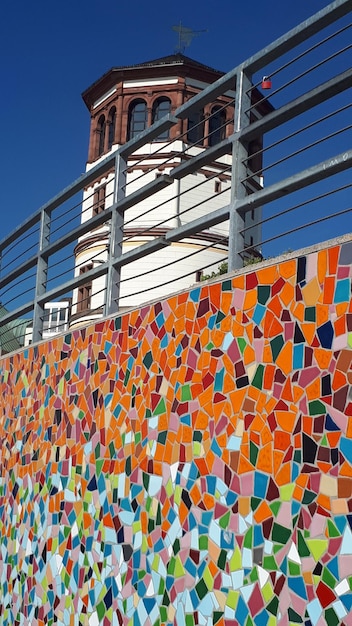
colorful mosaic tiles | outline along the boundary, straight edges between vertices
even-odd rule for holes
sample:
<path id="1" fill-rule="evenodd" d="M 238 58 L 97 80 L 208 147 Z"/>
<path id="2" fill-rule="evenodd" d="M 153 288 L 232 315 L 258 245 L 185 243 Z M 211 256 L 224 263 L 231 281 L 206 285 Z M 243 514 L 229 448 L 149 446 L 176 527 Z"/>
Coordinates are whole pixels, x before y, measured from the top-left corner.
<path id="1" fill-rule="evenodd" d="M 201 284 L 191 291 L 78 331 L 0 361 L 1 404 L 0 515 L 0 625 L 121 626 L 223 626 L 352 625 L 352 318 L 351 287 L 352 241 L 268 267 L 257 266 L 249 273 L 209 285 Z"/>

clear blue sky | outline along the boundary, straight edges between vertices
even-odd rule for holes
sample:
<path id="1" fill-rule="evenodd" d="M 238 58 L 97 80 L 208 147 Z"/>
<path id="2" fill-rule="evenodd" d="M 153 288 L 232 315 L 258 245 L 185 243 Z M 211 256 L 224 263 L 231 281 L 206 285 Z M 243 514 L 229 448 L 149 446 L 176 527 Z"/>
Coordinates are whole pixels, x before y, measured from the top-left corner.
<path id="1" fill-rule="evenodd" d="M 2 126 L 1 191 L 1 222 L 0 239 L 76 178 L 84 171 L 87 154 L 89 127 L 89 114 L 81 98 L 82 91 L 113 66 L 134 64 L 173 53 L 177 44 L 177 37 L 171 26 L 180 23 L 195 30 L 208 30 L 196 38 L 185 52 L 189 56 L 222 71 L 227 71 L 328 4 L 325 0 L 296 0 L 292 2 L 273 0 L 242 2 L 238 0 L 222 0 L 218 2 L 191 0 L 167 3 L 163 0 L 125 2 L 121 0 L 102 2 L 95 0 L 3 0 L 1 8 L 0 45 L 1 98 L 0 105 Z"/>

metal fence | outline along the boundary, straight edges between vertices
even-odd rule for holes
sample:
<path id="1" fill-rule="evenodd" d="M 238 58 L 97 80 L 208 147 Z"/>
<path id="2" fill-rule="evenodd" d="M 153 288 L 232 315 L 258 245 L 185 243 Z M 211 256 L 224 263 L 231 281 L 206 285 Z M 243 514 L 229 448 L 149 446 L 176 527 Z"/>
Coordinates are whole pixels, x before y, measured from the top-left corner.
<path id="1" fill-rule="evenodd" d="M 24 343 L 30 326 L 30 340 L 35 342 L 43 338 L 50 313 L 50 303 L 65 299 L 68 310 L 72 305 L 72 294 L 89 281 L 99 281 L 103 306 L 96 314 L 110 315 L 124 305 L 121 285 L 134 278 L 124 270 L 144 258 L 150 261 L 145 272 L 145 287 L 135 294 L 141 304 L 156 293 L 148 286 L 149 274 L 159 271 L 161 284 L 172 292 L 178 284 L 167 268 L 181 261 L 175 258 L 161 265 L 157 254 L 178 242 L 186 242 L 195 234 L 206 242 L 196 250 L 185 247 L 182 262 L 199 253 L 199 276 L 215 263 L 204 264 L 204 248 L 220 250 L 229 270 L 242 267 L 252 249 L 245 237 L 252 227 L 246 218 L 249 213 L 260 228 L 261 238 L 254 247 L 265 258 L 351 231 L 351 169 L 352 159 L 351 89 L 352 83 L 351 52 L 351 0 L 337 0 L 238 66 L 179 108 L 104 158 L 55 197 L 0 242 L 1 267 L 0 282 L 0 343 L 3 354 Z M 186 140 L 180 123 L 226 93 L 225 106 L 234 110 L 230 136 L 220 135 L 209 147 L 200 149 L 198 137 L 193 144 Z M 90 269 L 84 273 L 77 272 L 74 253 L 78 241 L 96 230 L 106 239 L 106 257 L 92 254 Z M 111 191 L 104 212 L 86 216 L 82 193 L 102 175 L 108 177 Z M 170 159 L 162 154 L 173 152 L 174 138 L 169 145 L 154 143 L 153 154 L 143 155 L 143 148 L 173 126 L 178 127 L 178 164 L 168 168 Z M 129 248 L 125 245 L 132 237 L 133 225 L 142 219 L 149 238 L 147 242 Z M 202 186 L 219 177 L 219 168 L 227 185 L 203 196 Z M 131 165 L 144 160 L 147 165 L 138 178 L 128 179 Z M 61 312 L 56 321 L 55 332 L 66 328 L 68 316 Z M 205 169 L 208 174 L 181 188 L 177 181 L 188 180 Z M 209 240 L 209 230 L 220 225 L 216 241 Z M 171 196 L 175 204 L 174 214 L 164 212 L 165 203 L 170 206 Z M 185 210 L 177 200 L 186 193 L 188 198 Z M 174 191 L 165 198 L 162 191 L 168 188 Z M 267 109 L 265 116 L 258 113 L 264 105 Z M 195 282 L 193 269 L 188 283 Z M 150 222 L 153 226 L 153 235 L 147 230 Z"/>

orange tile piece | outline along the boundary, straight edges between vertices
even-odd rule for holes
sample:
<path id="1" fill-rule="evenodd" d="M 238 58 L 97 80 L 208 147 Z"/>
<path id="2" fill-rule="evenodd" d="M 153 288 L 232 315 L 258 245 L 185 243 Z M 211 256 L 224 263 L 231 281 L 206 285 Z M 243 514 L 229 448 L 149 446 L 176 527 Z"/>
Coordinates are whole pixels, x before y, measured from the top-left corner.
<path id="1" fill-rule="evenodd" d="M 268 390 L 273 388 L 273 382 L 275 371 L 276 369 L 274 365 L 272 365 L 268 364 L 265 368 L 263 383 L 263 388 Z M 269 345 L 268 347 L 271 353 L 270 347 Z"/>
<path id="2" fill-rule="evenodd" d="M 344 316 L 339 318 L 334 322 L 335 337 L 343 334 L 346 332 L 346 317 Z"/>
<path id="3" fill-rule="evenodd" d="M 301 325 L 301 330 L 308 344 L 311 345 L 313 341 L 315 335 L 316 327 L 314 322 L 308 322 L 304 323 L 304 321 Z"/>
<path id="4" fill-rule="evenodd" d="M 317 277 L 313 277 L 302 289 L 302 295 L 306 306 L 314 306 L 318 300 L 321 292 L 320 286 Z"/>
<path id="5" fill-rule="evenodd" d="M 238 498 L 238 512 L 243 516 L 247 516 L 250 511 L 250 500 L 247 496 L 242 496 Z"/>
<path id="6" fill-rule="evenodd" d="M 340 246 L 335 246 L 335 247 L 328 249 L 328 256 L 329 264 L 328 268 L 329 270 L 329 274 L 332 275 L 336 274 L 338 259 L 339 252 L 340 250 Z"/>
<path id="7" fill-rule="evenodd" d="M 270 430 L 267 425 L 265 425 L 261 432 L 261 442 L 263 446 L 273 440 L 273 436 L 271 431 Z"/>
<path id="8" fill-rule="evenodd" d="M 329 318 L 329 306 L 324 304 L 317 304 L 316 307 L 316 322 L 317 326 L 320 326 L 327 322 Z"/>
<path id="9" fill-rule="evenodd" d="M 257 303 L 257 291 L 253 289 L 246 293 L 245 299 L 244 301 L 243 310 L 247 312 L 250 309 L 254 308 Z"/>
<path id="10" fill-rule="evenodd" d="M 287 378 L 286 382 L 285 383 L 281 394 L 281 398 L 284 400 L 287 400 L 291 402 L 293 401 L 293 396 L 291 383 L 290 378 Z"/>
<path id="11" fill-rule="evenodd" d="M 332 382 L 332 389 L 335 391 L 346 385 L 347 381 L 346 376 L 344 373 L 338 370 L 335 370 L 335 371 Z"/>
<path id="12" fill-rule="evenodd" d="M 280 263 L 278 267 L 280 275 L 284 278 L 287 279 L 295 276 L 296 274 L 296 259 L 291 259 Z"/>
<path id="13" fill-rule="evenodd" d="M 274 433 L 274 446 L 275 450 L 282 450 L 284 451 L 288 449 L 291 444 L 291 438 L 289 433 L 278 430 L 277 429 Z"/>
<path id="14" fill-rule="evenodd" d="M 335 277 L 331 276 L 326 276 L 324 281 L 323 294 L 323 303 L 326 304 L 331 304 L 333 301 L 335 286 Z"/>
<path id="15" fill-rule="evenodd" d="M 331 501 L 329 496 L 323 494 L 319 494 L 317 497 L 317 503 L 319 504 L 325 509 L 330 511 L 331 509 Z"/>
<path id="16" fill-rule="evenodd" d="M 274 464 L 274 474 L 275 476 L 278 471 L 281 466 L 282 460 L 284 456 L 284 453 L 281 451 L 274 450 L 273 454 Z"/>
<path id="17" fill-rule="evenodd" d="M 331 468 L 332 467 L 330 463 L 317 460 L 317 466 L 319 467 L 322 472 L 326 474 L 330 472 Z"/>
<path id="18" fill-rule="evenodd" d="M 278 265 L 274 264 L 267 267 L 265 267 L 261 269 L 257 269 L 256 274 L 258 279 L 258 283 L 261 285 L 265 285 L 266 284 L 271 285 L 277 280 L 278 276 Z"/>
<path id="19" fill-rule="evenodd" d="M 329 432 L 328 434 L 327 432 L 327 437 L 330 447 L 336 447 L 338 444 L 341 437 L 341 432 Z M 346 434 L 347 437 L 352 438 L 352 427 L 351 430 L 351 434 L 348 434 L 348 428 Z M 350 426 L 351 417 L 349 420 L 349 424 Z"/>
<path id="20" fill-rule="evenodd" d="M 327 368 L 329 367 L 332 357 L 332 352 L 333 351 L 322 348 L 314 348 L 314 356 L 318 366 L 319 366 L 321 370 L 329 369 Z"/>
<path id="21" fill-rule="evenodd" d="M 302 322 L 304 321 L 304 317 L 305 309 L 304 304 L 301 302 L 299 302 L 296 304 L 293 303 L 293 314 L 298 320 Z"/>
<path id="22" fill-rule="evenodd" d="M 272 353 L 271 348 L 269 344 L 265 344 L 267 345 L 264 345 L 263 354 L 263 362 L 266 363 L 272 363 Z"/>
<path id="23" fill-rule="evenodd" d="M 283 287 L 280 293 L 279 297 L 281 301 L 285 306 L 286 308 L 294 299 L 294 289 L 292 285 L 288 283 L 286 283 Z"/>
<path id="24" fill-rule="evenodd" d="M 267 308 L 274 313 L 275 317 L 279 319 L 281 315 L 282 309 L 282 304 L 277 294 L 272 300 L 271 299 L 267 305 Z"/>
<path id="25" fill-rule="evenodd" d="M 290 463 L 285 463 L 277 473 L 275 476 L 275 480 L 278 486 L 282 486 L 290 483 L 291 479 L 291 468 Z"/>
<path id="26" fill-rule="evenodd" d="M 293 499 L 300 502 L 302 501 L 303 495 L 304 492 L 302 488 L 298 486 L 297 485 L 294 489 L 292 496 Z"/>
<path id="27" fill-rule="evenodd" d="M 318 252 L 317 265 L 317 271 L 318 279 L 320 284 L 323 284 L 325 278 L 327 274 L 327 250 L 325 249 L 326 250 L 321 250 Z"/>
<path id="28" fill-rule="evenodd" d="M 321 381 L 320 377 L 319 377 L 306 387 L 306 395 L 308 399 L 308 400 L 312 400 L 316 399 L 320 397 L 321 387 Z"/>
<path id="29" fill-rule="evenodd" d="M 266 501 L 264 500 L 263 500 L 256 510 L 253 515 L 256 522 L 260 523 L 267 519 L 272 518 L 273 514 Z"/>
<path id="30" fill-rule="evenodd" d="M 238 474 L 241 474 L 249 472 L 253 472 L 254 468 L 252 464 L 242 455 L 244 454 L 240 454 L 239 462 L 238 467 Z"/>
<path id="31" fill-rule="evenodd" d="M 264 446 L 259 449 L 256 465 L 257 469 L 262 471 L 266 473 L 272 473 L 273 469 L 273 456 L 272 443 L 270 442 Z"/>
<path id="32" fill-rule="evenodd" d="M 339 475 L 342 476 L 348 476 L 352 477 L 352 469 L 351 465 L 347 462 L 346 461 L 341 465 Z"/>
<path id="33" fill-rule="evenodd" d="M 287 342 L 283 347 L 276 360 L 276 363 L 287 376 L 292 370 L 293 347 L 291 342 Z"/>

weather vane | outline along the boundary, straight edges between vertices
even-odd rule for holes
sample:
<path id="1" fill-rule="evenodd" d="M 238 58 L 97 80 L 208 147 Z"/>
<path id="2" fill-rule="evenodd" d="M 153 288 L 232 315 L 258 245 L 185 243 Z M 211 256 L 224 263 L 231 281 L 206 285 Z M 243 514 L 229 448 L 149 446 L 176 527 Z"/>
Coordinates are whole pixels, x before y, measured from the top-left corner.
<path id="1" fill-rule="evenodd" d="M 194 37 L 202 33 L 207 32 L 207 30 L 202 30 L 196 31 L 182 25 L 181 21 L 178 25 L 171 26 L 173 30 L 178 33 L 178 44 L 175 51 L 177 52 L 184 53 L 185 47 L 189 47 Z"/>

